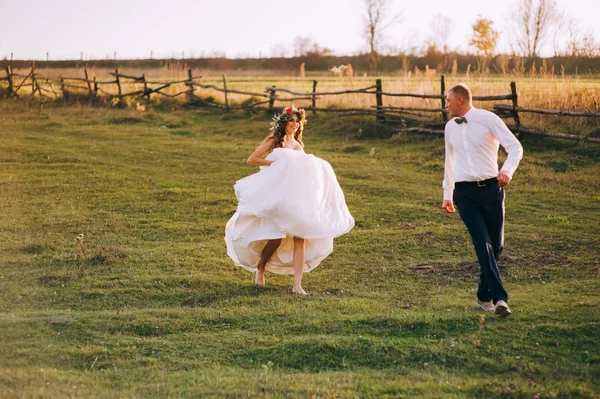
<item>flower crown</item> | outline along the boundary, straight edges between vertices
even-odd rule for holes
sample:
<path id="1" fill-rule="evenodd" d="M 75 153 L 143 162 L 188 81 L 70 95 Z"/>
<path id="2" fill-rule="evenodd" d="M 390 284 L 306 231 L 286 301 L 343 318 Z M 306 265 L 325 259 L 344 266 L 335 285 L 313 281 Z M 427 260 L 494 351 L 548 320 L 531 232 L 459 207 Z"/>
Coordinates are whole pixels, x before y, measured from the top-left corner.
<path id="1" fill-rule="evenodd" d="M 272 119 L 271 126 L 270 130 L 275 130 L 289 121 L 295 113 L 299 118 L 299 123 L 303 124 L 307 123 L 305 109 L 299 109 L 294 106 L 291 107 L 287 107 L 283 109 L 281 113 L 276 113 Z"/>

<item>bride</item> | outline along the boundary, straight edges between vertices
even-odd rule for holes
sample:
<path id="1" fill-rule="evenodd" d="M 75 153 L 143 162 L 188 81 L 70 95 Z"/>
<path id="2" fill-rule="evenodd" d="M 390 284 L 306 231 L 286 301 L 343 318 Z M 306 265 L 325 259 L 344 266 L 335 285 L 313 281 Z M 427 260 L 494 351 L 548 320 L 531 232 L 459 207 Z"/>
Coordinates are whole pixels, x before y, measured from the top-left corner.
<path id="1" fill-rule="evenodd" d="M 292 292 L 296 294 L 307 295 L 301 285 L 302 275 L 318 266 L 333 250 L 333 239 L 351 230 L 354 225 L 354 220 L 346 205 L 344 197 L 333 170 L 328 162 L 305 152 L 302 137 L 305 121 L 305 110 L 287 106 L 273 118 L 271 132 L 248 158 L 248 164 L 260 167 L 260 171 L 238 181 L 233 187 L 239 204 L 237 210 L 226 225 L 225 238 L 228 256 L 239 266 L 256 273 L 256 285 L 265 285 L 264 270 L 279 274 L 294 274 L 294 280 Z"/>

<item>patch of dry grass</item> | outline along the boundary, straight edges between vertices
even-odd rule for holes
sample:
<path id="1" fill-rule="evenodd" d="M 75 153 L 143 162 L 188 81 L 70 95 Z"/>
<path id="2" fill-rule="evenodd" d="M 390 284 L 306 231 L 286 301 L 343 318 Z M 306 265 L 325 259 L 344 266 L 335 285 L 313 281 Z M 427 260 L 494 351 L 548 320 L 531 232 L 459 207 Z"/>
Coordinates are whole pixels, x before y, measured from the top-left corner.
<path id="1" fill-rule="evenodd" d="M 467 71 L 463 74 L 450 73 L 446 78 L 446 88 L 457 82 L 466 82 L 477 96 L 510 94 L 510 81 L 516 82 L 520 105 L 528 107 L 596 112 L 600 111 L 600 82 L 587 75 L 570 76 L 541 68 L 526 73 L 480 76 Z M 313 80 L 317 80 L 317 92 L 340 91 L 370 87 L 375 84 L 376 76 L 334 77 L 308 73 L 308 77 L 258 75 L 259 71 L 240 71 L 238 75 L 226 77 L 228 89 L 260 93 L 273 86 L 308 93 L 313 90 Z M 404 70 L 381 77 L 384 91 L 394 93 L 441 94 L 440 74 L 431 69 L 423 72 L 416 69 L 412 71 Z M 597 134 L 600 119 L 588 118 L 556 117 L 522 113 L 521 117 L 524 126 L 570 133 Z M 316 106 L 326 108 L 361 108 L 370 109 L 376 105 L 375 94 L 323 95 L 318 97 Z M 187 79 L 187 70 L 182 65 L 168 65 L 152 70 L 135 69 L 119 70 L 127 75 L 138 76 L 145 74 L 147 80 L 153 82 L 169 82 Z M 54 82 L 41 81 L 42 86 L 50 90 L 47 95 L 52 97 L 61 95 L 59 82 L 60 77 L 84 77 L 83 69 L 40 68 L 35 71 Z M 402 107 L 441 108 L 441 100 L 384 96 L 384 106 Z M 223 87 L 223 80 L 215 70 L 194 70 L 193 74 L 199 83 Z M 224 94 L 218 90 L 196 88 L 195 95 L 222 104 L 226 103 Z M 115 70 L 104 68 L 89 68 L 88 73 L 90 78 L 96 77 L 97 81 L 111 81 L 115 78 L 109 74 Z M 229 104 L 234 106 L 260 99 L 257 95 L 253 100 L 247 95 L 228 93 Z M 122 78 L 122 91 L 126 93 L 143 89 L 143 84 Z M 164 89 L 165 94 L 171 97 L 188 89 L 181 83 Z M 71 83 L 79 85 L 81 89 L 68 88 L 72 94 L 84 98 L 88 90 L 84 83 Z M 117 84 L 100 85 L 103 94 L 117 94 Z M 441 120 L 441 113 L 421 113 L 421 117 L 431 120 Z M 126 105 L 136 109 L 139 99 L 133 97 L 125 101 Z M 295 100 L 295 105 L 302 107 L 311 106 L 311 100 Z M 153 101 L 158 102 L 172 99 L 166 96 L 152 95 Z M 490 109 L 493 103 L 476 102 L 474 106 Z M 23 88 L 20 93 L 25 97 L 31 92 L 31 88 Z M 186 102 L 185 96 L 178 96 L 175 102 Z M 22 69 L 14 72 L 26 75 L 30 70 Z M 290 98 L 290 94 L 279 92 L 280 98 Z M 286 105 L 290 101 L 277 101 L 276 106 Z M 5 81 L 0 81 L 0 88 L 7 85 Z"/>

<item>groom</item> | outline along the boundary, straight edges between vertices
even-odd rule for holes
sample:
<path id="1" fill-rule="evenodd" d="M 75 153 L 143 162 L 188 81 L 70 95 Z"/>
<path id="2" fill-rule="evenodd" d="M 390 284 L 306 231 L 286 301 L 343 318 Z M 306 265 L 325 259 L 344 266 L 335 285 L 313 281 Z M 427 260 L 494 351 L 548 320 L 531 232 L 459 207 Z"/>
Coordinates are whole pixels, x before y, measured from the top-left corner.
<path id="1" fill-rule="evenodd" d="M 522 146 L 500 118 L 492 112 L 473 107 L 471 91 L 465 84 L 456 84 L 448 90 L 446 100 L 446 109 L 454 118 L 445 125 L 445 166 L 443 186 L 444 192 L 443 209 L 449 213 L 455 213 L 454 202 L 471 236 L 480 267 L 480 277 L 477 295 L 477 305 L 485 311 L 490 311 L 505 317 L 512 313 L 508 305 L 508 296 L 501 279 L 497 263 L 503 247 L 504 236 L 505 196 L 504 188 L 509 184 L 523 154 Z M 509 155 L 498 172 L 498 155 L 499 143 Z"/>

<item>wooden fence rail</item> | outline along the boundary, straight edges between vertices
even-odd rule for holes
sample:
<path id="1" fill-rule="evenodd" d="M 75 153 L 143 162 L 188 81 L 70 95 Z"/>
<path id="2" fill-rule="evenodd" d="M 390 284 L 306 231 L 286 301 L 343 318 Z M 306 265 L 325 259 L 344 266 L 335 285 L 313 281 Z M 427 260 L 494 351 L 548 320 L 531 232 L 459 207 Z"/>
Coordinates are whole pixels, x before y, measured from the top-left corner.
<path id="1" fill-rule="evenodd" d="M 211 107 L 228 110 L 233 109 L 276 111 L 276 102 L 310 101 L 311 106 L 304 108 L 314 114 L 318 112 L 335 112 L 347 116 L 374 116 L 377 122 L 401 122 L 406 125 L 407 121 L 418 123 L 419 127 L 405 127 L 399 131 L 435 134 L 443 134 L 442 128 L 448 121 L 448 113 L 445 107 L 446 93 L 445 78 L 441 75 L 440 94 L 396 93 L 384 91 L 381 79 L 377 79 L 374 85 L 358 89 L 333 91 L 317 91 L 317 81 L 313 80 L 312 91 L 308 92 L 298 91 L 276 86 L 266 87 L 263 92 L 257 92 L 227 88 L 228 80 L 224 74 L 221 81 L 197 82 L 202 76 L 194 77 L 190 68 L 187 79 L 167 82 L 147 80 L 145 74 L 135 76 L 122 73 L 117 69 L 109 73 L 115 80 L 98 80 L 95 76 L 90 79 L 87 69 L 84 69 L 84 77 L 66 77 L 60 76 L 59 81 L 53 81 L 35 71 L 35 64 L 32 64 L 31 71 L 26 75 L 15 73 L 10 65 L 3 68 L 6 76 L 0 77 L 0 82 L 7 81 L 4 89 L 5 97 L 19 97 L 20 90 L 31 86 L 30 96 L 48 97 L 46 93 L 52 93 L 56 97 L 60 97 L 54 87 L 59 87 L 63 98 L 68 100 L 74 95 L 76 90 L 86 92 L 90 99 L 97 100 L 100 94 L 109 100 L 136 97 L 150 105 L 151 95 L 159 95 L 172 98 L 184 95 L 188 98 L 188 105 Z M 508 127 L 516 134 L 533 134 L 585 142 L 600 143 L 600 138 L 561 133 L 546 132 L 521 126 L 519 114 L 527 112 L 550 115 L 599 118 L 600 113 L 577 111 L 551 110 L 518 106 L 516 83 L 510 82 L 511 94 L 487 96 L 473 96 L 474 101 L 511 101 L 512 105 L 506 104 L 493 104 L 492 110 L 503 118 L 512 118 L 515 122 Z M 374 96 L 375 105 L 365 108 L 346 108 L 318 107 L 316 101 L 326 96 L 356 94 Z M 384 98 L 400 98 L 398 97 L 436 100 L 440 100 L 440 108 L 416 107 L 404 107 L 384 104 Z M 209 101 L 195 94 L 196 88 L 224 93 L 224 104 Z M 438 122 L 427 122 L 413 117 L 424 117 L 424 114 L 438 113 L 442 119 Z M 229 94 L 249 96 L 248 100 L 235 105 L 230 103 Z M 125 80 L 144 87 L 128 92 L 122 91 Z M 168 88 L 180 84 L 186 85 L 186 89 L 172 94 L 163 91 Z M 116 94 L 103 89 L 107 86 L 116 86 Z M 231 82 L 248 82 L 245 80 L 232 80 Z M 41 81 L 45 82 L 47 87 L 40 86 Z"/>
<path id="2" fill-rule="evenodd" d="M 593 117 L 595 118 L 600 117 L 600 113 L 590 112 L 574 111 L 556 110 L 552 110 L 536 108 L 525 107 L 517 106 L 510 106 L 501 104 L 497 104 L 493 107 L 499 110 L 504 110 L 520 112 L 526 112 L 542 114 L 551 115 L 562 116 L 585 117 Z"/>

